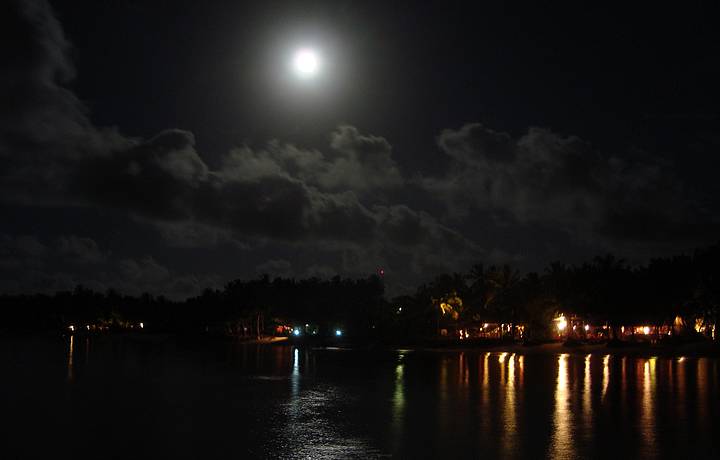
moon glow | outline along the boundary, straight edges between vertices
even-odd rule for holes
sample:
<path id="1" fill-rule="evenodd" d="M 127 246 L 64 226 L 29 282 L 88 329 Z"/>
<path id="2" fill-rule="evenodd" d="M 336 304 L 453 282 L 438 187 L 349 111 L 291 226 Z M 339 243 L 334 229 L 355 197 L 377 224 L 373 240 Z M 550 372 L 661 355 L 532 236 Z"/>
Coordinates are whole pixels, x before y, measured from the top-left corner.
<path id="1" fill-rule="evenodd" d="M 318 55 L 313 49 L 302 49 L 297 51 L 293 60 L 293 67 L 297 75 L 302 78 L 310 78 L 316 75 L 318 72 L 320 64 Z"/>

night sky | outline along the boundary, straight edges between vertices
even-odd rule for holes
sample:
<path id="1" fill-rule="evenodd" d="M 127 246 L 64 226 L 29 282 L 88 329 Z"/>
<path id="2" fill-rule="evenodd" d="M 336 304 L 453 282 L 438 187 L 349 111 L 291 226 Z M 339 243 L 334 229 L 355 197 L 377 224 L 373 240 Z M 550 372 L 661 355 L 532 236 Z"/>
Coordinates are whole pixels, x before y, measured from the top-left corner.
<path id="1" fill-rule="evenodd" d="M 132 295 L 147 291 L 181 299 L 236 278 L 270 276 L 366 277 L 383 267 L 389 294 L 405 292 L 439 273 L 466 270 L 472 263 L 510 264 L 523 270 L 540 270 L 555 259 L 573 264 L 610 251 L 636 264 L 653 257 L 687 252 L 720 240 L 720 59 L 718 13 L 712 1 L 587 6 L 584 2 L 537 5 L 503 2 L 422 2 L 308 1 L 302 2 L 174 1 L 8 1 L 0 5 L 0 293 L 53 292 L 80 284 L 103 291 L 111 287 Z M 292 70 L 293 53 L 302 48 L 313 48 L 321 60 L 317 76 L 300 79 Z"/>

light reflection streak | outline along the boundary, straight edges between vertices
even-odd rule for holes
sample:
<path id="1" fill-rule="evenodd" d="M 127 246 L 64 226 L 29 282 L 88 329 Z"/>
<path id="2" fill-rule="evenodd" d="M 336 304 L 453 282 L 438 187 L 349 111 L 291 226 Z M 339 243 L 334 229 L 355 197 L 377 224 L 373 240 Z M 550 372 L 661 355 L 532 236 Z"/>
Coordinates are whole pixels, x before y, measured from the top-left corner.
<path id="1" fill-rule="evenodd" d="M 656 374 L 656 358 L 653 357 L 645 361 L 642 368 L 642 383 L 641 417 L 640 432 L 644 446 L 643 455 L 651 457 L 656 456 L 655 417 L 655 397 L 654 393 L 656 384 L 655 380 Z"/>
<path id="2" fill-rule="evenodd" d="M 592 431 L 592 416 L 591 393 L 591 372 L 590 365 L 591 355 L 587 354 L 584 361 L 583 395 L 583 403 L 582 407 L 583 415 L 584 432 L 589 436 Z"/>
<path id="3" fill-rule="evenodd" d="M 505 387 L 505 392 L 503 430 L 503 452 L 508 453 L 512 452 L 516 443 L 517 434 L 516 411 L 517 406 L 516 401 L 515 376 L 515 352 L 508 358 L 508 378 Z"/>
<path id="4" fill-rule="evenodd" d="M 555 410 L 553 418 L 553 431 L 549 457 L 556 459 L 567 459 L 575 457 L 571 428 L 573 424 L 573 415 L 570 404 L 570 394 L 568 372 L 568 354 L 561 354 L 558 358 L 558 370 L 555 393 Z"/>
<path id="5" fill-rule="evenodd" d="M 490 405 L 489 361 L 490 353 L 487 351 L 482 359 L 482 382 L 480 399 L 479 418 L 481 427 L 480 432 L 481 444 L 487 445 L 491 443 L 492 439 L 490 438 L 492 429 L 495 425 L 492 417 L 492 413 Z"/>
<path id="6" fill-rule="evenodd" d="M 470 371 L 470 365 L 468 361 L 469 360 L 465 360 L 464 365 L 464 385 L 465 389 L 469 389 Z"/>
<path id="7" fill-rule="evenodd" d="M 395 371 L 396 378 L 395 379 L 393 402 L 393 417 L 396 421 L 401 418 L 405 405 L 404 382 L 404 365 L 401 360 L 397 365 Z"/>
<path id="8" fill-rule="evenodd" d="M 362 458 L 370 449 L 364 439 L 353 436 L 343 431 L 341 426 L 331 422 L 322 412 L 326 410 L 337 414 L 343 406 L 342 394 L 335 385 L 323 385 L 313 382 L 312 375 L 316 368 L 315 353 L 308 352 L 307 348 L 303 349 L 303 360 L 300 364 L 300 349 L 293 346 L 290 350 L 291 365 L 289 374 L 290 388 L 290 395 L 284 407 L 283 429 L 277 435 L 276 445 L 287 449 L 282 457 L 286 457 L 288 452 L 299 458 Z"/>
<path id="9" fill-rule="evenodd" d="M 515 353 L 512 353 L 508 361 L 508 387 L 514 388 L 515 368 Z"/>
<path id="10" fill-rule="evenodd" d="M 685 382 L 686 376 L 685 374 L 686 364 L 684 356 L 677 359 L 677 370 L 676 374 L 677 378 L 677 395 L 675 404 L 678 409 L 678 420 L 685 420 L 686 399 Z"/>
<path id="11" fill-rule="evenodd" d="M 483 359 L 483 372 L 482 385 L 481 402 L 486 411 L 488 411 L 489 397 L 489 361 L 490 353 L 486 352 Z"/>
<path id="12" fill-rule="evenodd" d="M 500 383 L 503 384 L 505 383 L 505 367 L 504 363 L 505 359 L 508 354 L 507 352 L 504 352 L 499 355 L 498 360 L 500 367 Z"/>
<path id="13" fill-rule="evenodd" d="M 466 389 L 469 383 L 469 372 L 468 363 L 464 352 L 461 352 L 459 356 L 458 375 L 458 384 L 465 389 Z"/>
<path id="14" fill-rule="evenodd" d="M 610 354 L 604 356 L 603 361 L 603 372 L 602 391 L 601 400 L 605 401 L 604 400 L 607 393 L 609 382 L 609 368 Z"/>
<path id="15" fill-rule="evenodd" d="M 402 439 L 402 430 L 404 419 L 405 406 L 404 369 L 405 365 L 403 361 L 404 357 L 402 352 L 400 352 L 395 370 L 395 376 L 393 397 L 392 406 L 392 427 L 394 435 L 393 438 L 396 443 L 400 443 Z M 399 446 L 398 444 L 394 450 L 398 450 Z"/>
<path id="16" fill-rule="evenodd" d="M 297 397 L 299 392 L 300 382 L 299 359 L 299 352 L 298 348 L 293 348 L 293 360 L 291 378 L 291 385 L 293 399 Z"/>
<path id="17" fill-rule="evenodd" d="M 296 347 L 292 347 L 292 369 L 290 375 L 290 399 L 287 407 L 289 420 L 294 424 L 299 423 L 298 421 L 303 411 L 303 402 L 300 393 L 300 376 L 299 349 Z M 256 354 L 256 366 L 258 358 Z"/>
<path id="18" fill-rule="evenodd" d="M 489 367 L 489 359 L 490 353 L 486 352 L 484 356 L 483 363 L 483 387 L 487 389 L 489 381 L 489 377 L 488 373 Z"/>
<path id="19" fill-rule="evenodd" d="M 70 335 L 69 347 L 68 350 L 67 373 L 67 380 L 71 382 L 74 378 L 73 364 L 74 344 L 74 335 Z"/>

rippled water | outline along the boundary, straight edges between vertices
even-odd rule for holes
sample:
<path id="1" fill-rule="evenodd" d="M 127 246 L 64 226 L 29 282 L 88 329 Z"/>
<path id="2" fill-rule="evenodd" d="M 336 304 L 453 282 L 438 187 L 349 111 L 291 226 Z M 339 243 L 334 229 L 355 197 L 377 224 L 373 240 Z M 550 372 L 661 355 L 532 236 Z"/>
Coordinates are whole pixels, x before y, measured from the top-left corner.
<path id="1" fill-rule="evenodd" d="M 79 337 L 62 341 L 0 341 L 4 371 L 1 386 L 6 458 L 46 457 L 69 454 L 85 458 L 133 458 L 150 456 L 196 458 L 720 458 L 719 424 L 718 361 L 713 358 L 639 358 L 618 356 L 563 354 L 558 355 L 473 352 L 368 351 L 298 348 L 289 345 L 253 346 L 222 343 L 189 344 L 170 341 L 148 343 L 116 338 L 91 339 Z"/>

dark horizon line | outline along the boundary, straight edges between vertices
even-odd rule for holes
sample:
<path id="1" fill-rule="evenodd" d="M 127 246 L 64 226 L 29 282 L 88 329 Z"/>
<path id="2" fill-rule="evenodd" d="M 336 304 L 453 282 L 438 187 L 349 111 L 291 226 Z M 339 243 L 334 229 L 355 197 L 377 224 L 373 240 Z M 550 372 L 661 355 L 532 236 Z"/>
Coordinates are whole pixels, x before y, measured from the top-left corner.
<path id="1" fill-rule="evenodd" d="M 338 274 L 328 277 L 321 277 L 316 275 L 303 278 L 292 276 L 272 275 L 268 273 L 260 273 L 256 278 L 234 278 L 225 282 L 222 288 L 205 287 L 199 294 L 189 296 L 181 300 L 174 300 L 164 294 L 145 291 L 137 295 L 126 294 L 111 286 L 103 292 L 94 290 L 81 283 L 77 283 L 73 289 L 58 290 L 53 293 L 39 292 L 26 292 L 14 293 L 0 292 L 0 298 L 45 297 L 52 297 L 84 290 L 93 294 L 115 295 L 126 298 L 136 298 L 149 297 L 156 300 L 180 304 L 201 298 L 206 293 L 220 293 L 228 288 L 230 284 L 239 282 L 246 283 L 261 281 L 274 283 L 278 281 L 297 283 L 308 282 L 352 282 L 365 281 L 376 278 L 382 281 L 385 277 L 385 269 L 381 268 L 376 272 L 363 277 L 342 276 Z M 604 259 L 613 261 L 622 268 L 634 272 L 648 268 L 653 262 L 670 261 L 685 258 L 693 259 L 704 253 L 714 250 L 720 250 L 720 239 L 718 242 L 694 248 L 690 254 L 683 252 L 667 256 L 649 257 L 646 262 L 633 264 L 609 251 L 595 256 L 580 263 L 568 264 L 559 260 L 554 260 L 546 264 L 543 270 L 529 270 L 525 272 L 515 268 L 509 263 L 494 263 L 486 265 L 479 261 L 466 270 L 436 273 L 417 285 L 412 292 L 416 292 L 436 279 L 446 275 L 461 275 L 466 276 L 475 267 L 485 267 L 490 269 L 507 268 L 524 278 L 534 275 L 541 276 L 542 273 L 547 273 L 555 266 L 560 266 L 566 269 L 574 270 L 589 266 Z M 401 297 L 413 294 L 401 294 L 393 297 Z"/>

